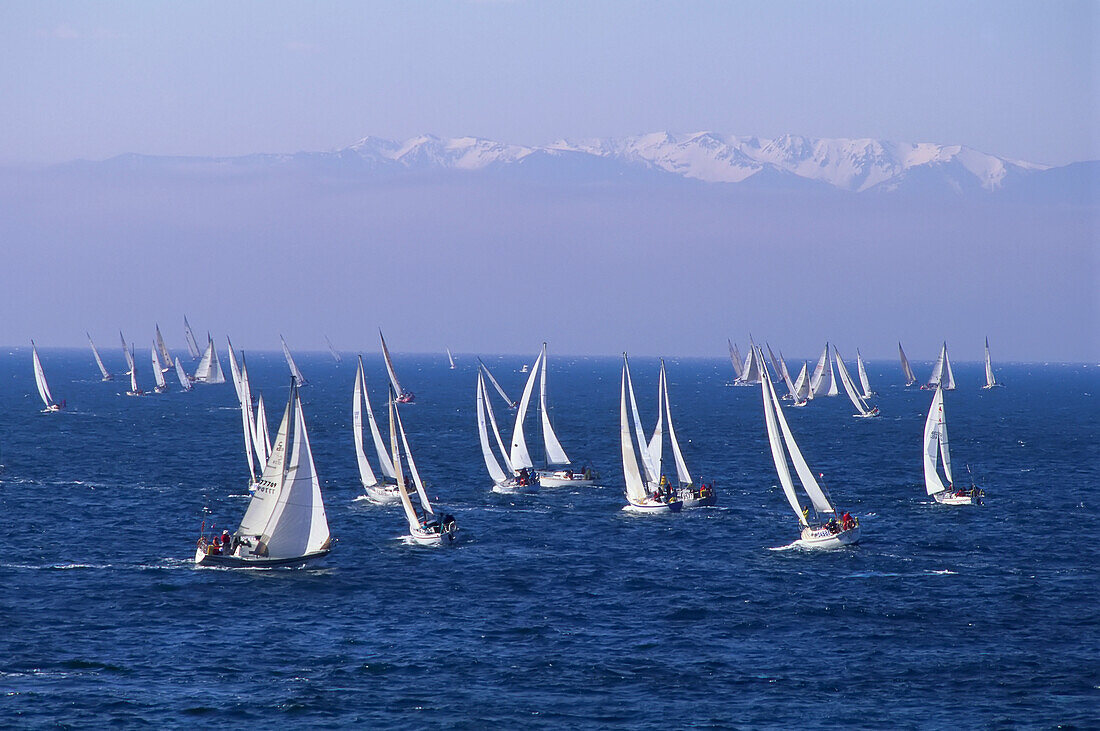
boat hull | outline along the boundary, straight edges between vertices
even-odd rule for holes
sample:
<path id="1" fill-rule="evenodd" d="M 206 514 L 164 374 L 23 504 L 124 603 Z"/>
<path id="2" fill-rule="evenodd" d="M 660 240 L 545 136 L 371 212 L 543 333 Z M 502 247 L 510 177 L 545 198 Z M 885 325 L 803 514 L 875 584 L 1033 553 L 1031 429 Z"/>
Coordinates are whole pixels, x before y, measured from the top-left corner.
<path id="1" fill-rule="evenodd" d="M 507 482 L 500 484 L 494 484 L 492 488 L 492 492 L 500 494 L 533 494 L 539 492 L 540 488 L 539 483 L 521 485 L 515 483 Z"/>
<path id="2" fill-rule="evenodd" d="M 684 506 L 683 502 L 679 500 L 674 500 L 666 503 L 662 502 L 652 502 L 648 501 L 641 503 L 628 500 L 628 505 L 624 506 L 624 511 L 642 514 L 676 513 L 680 512 Z"/>
<path id="3" fill-rule="evenodd" d="M 545 488 L 576 487 L 588 487 L 595 486 L 596 482 L 595 479 L 586 479 L 579 477 L 570 478 L 564 477 L 556 477 L 551 473 L 545 473 L 539 472 L 539 478 L 540 484 Z"/>
<path id="4" fill-rule="evenodd" d="M 457 532 L 453 531 L 443 532 L 424 532 L 413 530 L 406 536 L 406 540 L 410 541 L 417 545 L 433 547 L 453 545 L 458 539 Z"/>
<path id="5" fill-rule="evenodd" d="M 693 491 L 689 489 L 683 489 L 680 493 L 684 508 L 692 508 L 712 506 L 716 505 L 716 492 L 710 489 L 705 496 L 700 497 Z"/>
<path id="6" fill-rule="evenodd" d="M 378 504 L 392 504 L 400 501 L 400 494 L 396 485 L 375 485 L 364 488 L 367 498 L 372 502 Z"/>
<path id="7" fill-rule="evenodd" d="M 861 528 L 857 525 L 849 529 L 834 533 L 825 528 L 816 528 L 810 527 L 804 528 L 797 544 L 803 548 L 816 550 L 821 549 L 835 549 L 858 543 L 861 536 Z"/>
<path id="8" fill-rule="evenodd" d="M 296 567 L 330 554 L 330 548 L 296 557 L 279 558 L 259 557 L 242 557 L 230 555 L 212 554 L 204 552 L 202 548 L 196 548 L 195 565 L 201 567 L 252 568 Z"/>
<path id="9" fill-rule="evenodd" d="M 963 495 L 959 495 L 952 492 L 945 491 L 932 495 L 936 502 L 940 504 L 958 506 L 975 504 L 974 496 L 969 493 Z"/>

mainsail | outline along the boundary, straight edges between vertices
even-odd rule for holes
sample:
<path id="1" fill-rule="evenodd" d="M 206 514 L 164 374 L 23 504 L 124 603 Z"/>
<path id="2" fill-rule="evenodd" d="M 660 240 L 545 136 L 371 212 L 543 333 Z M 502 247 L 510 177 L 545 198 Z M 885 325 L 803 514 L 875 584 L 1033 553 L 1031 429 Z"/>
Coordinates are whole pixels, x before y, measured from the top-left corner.
<path id="1" fill-rule="evenodd" d="M 240 368 L 237 363 L 236 355 L 230 339 L 227 337 L 228 351 L 231 375 L 231 379 L 239 400 L 243 402 L 243 397 L 241 381 L 242 381 Z"/>
<path id="2" fill-rule="evenodd" d="M 862 397 L 865 399 L 869 398 L 875 394 L 871 390 L 866 370 L 865 364 L 861 356 L 859 349 L 857 347 L 857 368 L 859 380 L 862 388 Z"/>
<path id="3" fill-rule="evenodd" d="M 635 439 L 627 412 L 627 386 L 629 374 L 627 358 L 624 352 L 624 362 L 621 383 L 620 412 L 620 441 L 627 495 L 629 500 L 634 503 L 641 503 L 646 500 L 648 494 L 637 459 L 634 445 Z"/>
<path id="4" fill-rule="evenodd" d="M 926 388 L 930 388 L 941 387 L 945 390 L 953 390 L 955 387 L 955 383 L 952 370 L 947 352 L 946 342 L 944 342 L 940 353 L 934 366 L 928 382 L 926 384 Z"/>
<path id="5" fill-rule="evenodd" d="M 357 370 L 353 393 L 353 438 L 361 482 L 364 487 L 369 487 L 377 485 L 378 481 L 367 459 L 363 444 L 363 420 L 362 403 L 364 399 L 364 377 L 362 361 L 360 356 Z"/>
<path id="6" fill-rule="evenodd" d="M 337 364 L 342 363 L 342 358 L 336 350 L 329 339 L 327 335 L 325 335 L 324 338 L 332 356 Z"/>
<path id="7" fill-rule="evenodd" d="M 542 358 L 542 353 L 540 352 L 526 382 L 514 426 L 510 451 L 510 458 L 513 466 L 518 469 L 534 467 L 526 443 L 523 430 L 523 425 L 534 387 L 535 381 Z"/>
<path id="8" fill-rule="evenodd" d="M 159 324 L 155 325 L 156 339 L 156 346 L 160 354 L 163 365 L 163 370 L 165 372 L 173 366 L 173 360 L 166 346 L 159 328 Z"/>
<path id="9" fill-rule="evenodd" d="M 661 359 L 660 386 L 663 396 L 664 411 L 667 418 L 668 432 L 677 471 L 678 482 L 682 485 L 692 485 L 692 479 L 686 465 L 678 442 L 671 415 L 669 395 L 664 360 Z"/>
<path id="10" fill-rule="evenodd" d="M 985 351 L 984 355 L 986 382 L 985 388 L 991 388 L 998 385 L 992 370 L 990 352 L 989 348 L 988 337 L 985 338 Z"/>
<path id="11" fill-rule="evenodd" d="M 280 338 L 285 358 L 291 373 L 294 378 L 297 385 L 302 386 L 307 385 L 307 382 L 298 368 L 292 356 L 284 337 L 280 334 Z"/>
<path id="12" fill-rule="evenodd" d="M 184 316 L 185 334 L 186 342 L 188 350 L 192 359 L 196 359 L 200 357 L 201 353 L 191 327 L 188 322 L 186 316 Z"/>
<path id="13" fill-rule="evenodd" d="M 34 342 L 32 340 L 32 353 L 33 367 L 37 388 L 40 396 L 47 409 L 56 410 L 56 405 L 54 402 L 46 380 L 40 359 Z"/>
<path id="14" fill-rule="evenodd" d="M 121 330 L 120 335 L 121 346 L 124 353 L 124 357 L 127 364 L 127 372 L 123 375 L 129 375 L 134 369 L 134 361 L 130 349 Z"/>
<path id="15" fill-rule="evenodd" d="M 486 397 L 484 379 L 479 369 L 477 380 L 476 404 L 479 435 L 479 440 L 486 466 L 492 480 L 499 485 L 507 481 L 508 476 L 501 467 L 494 454 L 488 438 L 487 411 L 491 414 L 491 406 Z M 501 443 L 501 450 L 507 464 L 508 459 Z M 495 419 L 492 426 L 496 432 Z M 497 432 L 498 441 L 500 440 L 499 433 Z"/>
<path id="16" fill-rule="evenodd" d="M 540 378 L 540 414 L 547 465 L 566 465 L 570 461 L 559 441 L 550 422 L 547 401 L 547 373 L 548 367 L 547 346 L 544 341 L 541 354 L 542 366 Z"/>
<path id="17" fill-rule="evenodd" d="M 204 353 L 194 376 L 194 380 L 209 384 L 220 384 L 225 382 L 225 378 L 223 373 L 215 346 L 212 339 L 208 333 L 208 347 Z"/>
<path id="18" fill-rule="evenodd" d="M 381 330 L 379 330 L 381 345 L 385 363 L 391 384 L 398 397 L 404 396 L 408 393 L 401 386 L 397 378 L 390 354 Z"/>
<path id="19" fill-rule="evenodd" d="M 86 332 L 90 344 L 93 352 L 96 363 L 102 375 L 102 380 L 107 381 L 112 379 L 111 374 L 107 371 L 95 345 L 91 338 L 90 334 Z"/>
<path id="20" fill-rule="evenodd" d="M 727 339 L 728 346 L 731 363 L 735 373 L 735 378 L 740 379 L 742 372 L 742 359 L 735 345 L 731 343 L 731 339 Z"/>
<path id="21" fill-rule="evenodd" d="M 863 398 L 856 390 L 852 380 L 841 355 L 834 345 L 833 349 L 836 356 L 835 360 L 842 383 L 847 394 L 861 416 L 871 416 L 871 409 Z"/>
<path id="22" fill-rule="evenodd" d="M 164 371 L 161 365 L 155 341 L 151 348 L 151 359 L 156 387 L 157 393 L 165 391 L 167 387 L 164 375 Z"/>
<path id="23" fill-rule="evenodd" d="M 917 379 L 902 348 L 900 340 L 898 344 L 901 364 L 906 381 L 906 386 L 911 386 L 917 382 Z"/>
<path id="24" fill-rule="evenodd" d="M 500 395 L 510 407 L 514 408 L 518 405 L 507 395 L 502 387 L 482 360 L 478 356 L 478 361 L 482 370 L 484 371 L 485 375 L 493 385 Z"/>
<path id="25" fill-rule="evenodd" d="M 434 516 L 434 511 L 428 499 L 411 453 L 397 406 L 395 393 L 391 391 L 389 399 L 390 433 L 391 448 L 396 479 L 403 507 L 411 530 L 419 530 L 429 514 Z M 401 454 L 404 453 L 414 485 L 419 509 L 413 503 L 403 475 Z M 399 433 L 401 442 L 396 439 Z"/>
<path id="26" fill-rule="evenodd" d="M 449 348 L 445 348 L 448 357 L 450 369 L 455 369 L 456 367 L 453 355 Z"/>
<path id="27" fill-rule="evenodd" d="M 820 357 L 810 382 L 810 388 L 814 397 L 838 395 L 839 391 L 834 376 L 829 342 Z"/>
<path id="28" fill-rule="evenodd" d="M 808 363 L 804 362 L 800 372 L 794 384 L 793 396 L 796 403 L 801 404 L 813 398 L 812 391 L 810 387 L 810 378 L 808 374 Z"/>
<path id="29" fill-rule="evenodd" d="M 924 453 L 923 460 L 924 474 L 927 494 L 931 495 L 944 491 L 946 487 L 940 478 L 937 467 L 937 457 L 942 454 L 948 485 L 952 482 L 946 424 L 943 403 L 943 390 L 937 387 L 927 417 L 924 430 Z"/>
<path id="30" fill-rule="evenodd" d="M 175 359 L 175 368 L 180 385 L 184 390 L 189 391 L 193 388 L 191 381 L 184 369 L 180 359 Z"/>

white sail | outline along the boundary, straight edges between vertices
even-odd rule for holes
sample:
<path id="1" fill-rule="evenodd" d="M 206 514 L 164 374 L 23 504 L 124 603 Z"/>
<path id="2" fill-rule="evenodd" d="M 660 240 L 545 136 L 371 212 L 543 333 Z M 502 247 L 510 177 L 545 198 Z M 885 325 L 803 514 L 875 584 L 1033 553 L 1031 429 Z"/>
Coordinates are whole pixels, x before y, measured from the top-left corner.
<path id="1" fill-rule="evenodd" d="M 866 415 L 870 414 L 870 409 L 864 399 L 856 390 L 849 373 L 839 352 L 835 347 L 833 348 L 836 358 L 836 362 L 842 383 L 846 392 L 853 404 L 861 415 Z"/>
<path id="2" fill-rule="evenodd" d="M 241 361 L 241 399 L 240 404 L 242 412 L 242 426 L 244 434 L 246 456 L 252 480 L 251 484 L 255 482 L 256 472 L 253 468 L 253 460 L 258 461 L 260 473 L 264 470 L 265 461 L 261 456 L 256 439 L 256 425 L 252 409 L 252 403 L 249 378 L 246 363 L 242 352 Z"/>
<path id="3" fill-rule="evenodd" d="M 292 356 L 284 337 L 280 333 L 280 338 L 284 355 L 290 371 L 296 382 L 300 386 L 307 385 L 307 382 L 298 368 Z"/>
<path id="4" fill-rule="evenodd" d="M 942 380 L 942 385 L 945 390 L 954 390 L 956 387 L 953 372 L 947 351 L 946 341 L 943 346 L 944 376 Z"/>
<path id="5" fill-rule="evenodd" d="M 32 353 L 33 367 L 37 389 L 42 400 L 47 409 L 53 409 L 56 405 L 53 400 L 36 347 L 32 340 Z"/>
<path id="6" fill-rule="evenodd" d="M 754 344 L 750 349 L 749 354 L 746 358 L 741 375 L 738 379 L 739 383 L 752 385 L 758 383 L 762 376 L 763 370 L 762 353 L 758 353 L 758 350 Z"/>
<path id="7" fill-rule="evenodd" d="M 243 395 L 241 383 L 241 373 L 231 341 L 227 335 L 227 340 L 231 377 L 232 382 L 236 393 L 238 397 L 239 402 L 243 402 Z"/>
<path id="8" fill-rule="evenodd" d="M 984 357 L 986 380 L 986 388 L 991 388 L 997 385 L 992 369 L 988 338 L 986 336 L 985 343 L 985 350 Z"/>
<path id="9" fill-rule="evenodd" d="M 191 357 L 193 359 L 199 358 L 201 353 L 192 330 L 185 315 L 184 319 L 186 343 Z"/>
<path id="10" fill-rule="evenodd" d="M 639 467 L 634 448 L 634 439 L 631 424 L 627 412 L 627 402 L 628 364 L 624 353 L 624 363 L 621 381 L 620 416 L 620 438 L 626 490 L 628 498 L 634 503 L 641 503 L 649 496 Z"/>
<path id="11" fill-rule="evenodd" d="M 330 533 L 319 482 L 313 460 L 300 399 L 293 387 L 295 423 L 293 448 L 279 497 L 266 529 L 268 554 L 272 558 L 301 556 L 327 548 L 330 541 Z"/>
<path id="12" fill-rule="evenodd" d="M 742 359 L 735 345 L 728 338 L 727 341 L 731 363 L 735 373 L 735 379 L 740 379 L 742 372 Z"/>
<path id="13" fill-rule="evenodd" d="M 916 383 L 917 379 L 902 348 L 900 341 L 899 341 L 898 346 L 901 365 L 902 366 L 906 381 L 906 386 L 910 386 Z"/>
<path id="14" fill-rule="evenodd" d="M 396 473 L 387 447 L 382 437 L 371 406 L 370 399 L 366 383 L 365 373 L 363 379 L 363 402 L 365 406 L 366 416 L 379 462 L 380 471 L 388 478 L 395 479 Z M 358 356 L 358 367 L 362 373 L 362 357 Z"/>
<path id="15" fill-rule="evenodd" d="M 662 358 L 658 382 L 658 418 L 652 435 L 647 446 L 642 452 L 648 456 L 648 464 L 652 466 L 652 472 L 646 476 L 653 481 L 659 481 L 662 474 L 664 419 L 663 399 L 665 386 L 665 380 L 664 363 Z M 636 428 L 640 426 L 635 410 Z M 633 385 L 628 382 L 628 387 Z"/>
<path id="16" fill-rule="evenodd" d="M 211 357 L 209 371 L 205 382 L 208 384 L 220 384 L 225 382 L 225 378 L 221 367 L 217 352 L 212 340 L 210 338 L 209 346 Z"/>
<path id="17" fill-rule="evenodd" d="M 164 391 L 166 388 L 166 383 L 155 342 L 151 348 L 151 359 L 156 387 L 158 391 Z"/>
<path id="18" fill-rule="evenodd" d="M 937 387 L 941 385 L 942 376 L 944 367 L 944 362 L 946 354 L 946 344 L 944 344 L 931 372 L 930 376 L 925 387 L 932 388 Z"/>
<path id="19" fill-rule="evenodd" d="M 780 374 L 783 379 L 789 395 L 794 399 L 798 400 L 796 395 L 797 390 L 788 370 L 782 351 L 780 351 L 778 361 L 780 370 Z"/>
<path id="20" fill-rule="evenodd" d="M 449 362 L 450 369 L 455 369 L 456 367 L 453 355 L 448 347 L 446 350 Z"/>
<path id="21" fill-rule="evenodd" d="M 90 344 L 93 352 L 96 363 L 102 375 L 102 380 L 106 381 L 112 378 L 111 374 L 107 371 L 95 345 L 91 338 L 90 334 L 86 332 Z"/>
<path id="22" fill-rule="evenodd" d="M 808 374 L 808 364 L 804 362 L 798 377 L 794 384 L 794 398 L 797 403 L 801 403 L 806 401 L 812 399 L 812 391 L 810 387 L 810 378 Z"/>
<path id="23" fill-rule="evenodd" d="M 802 526 L 808 525 L 803 508 L 795 491 L 793 480 L 791 476 L 786 453 L 783 446 L 782 437 L 776 416 L 779 402 L 774 396 L 770 379 L 764 378 L 761 383 L 763 404 L 767 434 L 774 464 L 776 468 L 784 494 Z"/>
<path id="24" fill-rule="evenodd" d="M 175 359 L 175 368 L 179 382 L 182 388 L 187 391 L 191 391 L 193 387 L 189 378 L 184 369 L 180 359 Z"/>
<path id="25" fill-rule="evenodd" d="M 421 524 L 420 516 L 412 502 L 412 498 L 405 484 L 402 472 L 401 457 L 402 447 L 413 479 L 415 488 L 414 493 L 417 497 L 417 502 L 426 515 L 434 515 L 434 511 L 427 497 L 411 454 L 399 412 L 396 406 L 395 394 L 391 393 L 389 398 L 390 418 L 390 435 L 394 467 L 401 500 L 411 530 L 417 530 Z M 397 439 L 397 434 L 400 434 L 400 445 Z"/>
<path id="26" fill-rule="evenodd" d="M 136 367 L 131 366 L 130 373 L 131 389 L 131 393 L 136 394 L 140 394 L 141 392 L 138 385 L 136 374 Z M 129 360 L 132 364 L 134 361 L 134 355 L 131 351 Z"/>
<path id="27" fill-rule="evenodd" d="M 784 368 L 783 368 L 770 347 L 770 344 L 766 343 L 769 358 L 776 376 L 781 379 L 783 378 Z"/>
<path id="28" fill-rule="evenodd" d="M 205 383 L 210 376 L 214 354 L 214 346 L 212 340 L 208 340 L 208 347 L 203 353 L 193 377 L 193 381 Z"/>
<path id="29" fill-rule="evenodd" d="M 378 481 L 367 459 L 363 444 L 363 414 L 362 409 L 364 378 L 362 361 L 360 356 L 357 369 L 353 393 L 353 436 L 354 444 L 361 482 L 364 487 L 369 487 L 377 485 Z"/>
<path id="30" fill-rule="evenodd" d="M 173 367 L 174 363 L 172 358 L 166 346 L 160 330 L 159 329 L 159 324 L 155 325 L 156 339 L 156 346 L 160 354 L 163 365 L 164 372 Z"/>
<path id="31" fill-rule="evenodd" d="M 398 380 L 394 368 L 384 337 L 381 331 L 379 331 L 382 350 L 386 367 L 391 383 L 396 394 L 400 396 L 405 393 Z"/>
<path id="32" fill-rule="evenodd" d="M 667 378 L 663 359 L 661 365 L 661 386 L 663 393 L 664 410 L 667 416 L 668 432 L 677 471 L 678 480 L 681 485 L 689 485 L 693 482 L 683 457 L 676 435 L 671 414 Z"/>
<path id="33" fill-rule="evenodd" d="M 569 464 L 569 460 L 554 431 L 549 418 L 547 399 L 547 380 L 548 360 L 546 343 L 544 342 L 541 354 L 542 358 L 542 367 L 540 377 L 540 410 L 541 422 L 547 465 L 553 465 Z"/>
<path id="34" fill-rule="evenodd" d="M 268 459 L 237 532 L 238 537 L 248 536 L 262 537 L 275 510 L 286 475 L 289 432 L 296 393 L 293 387 Z"/>
<path id="35" fill-rule="evenodd" d="M 866 370 L 865 364 L 861 356 L 859 349 L 857 347 L 857 367 L 858 375 L 862 389 L 862 398 L 867 399 L 875 394 L 871 390 Z"/>
<path id="36" fill-rule="evenodd" d="M 486 376 L 500 395 L 510 407 L 514 407 L 517 404 L 507 395 L 502 387 L 479 356 L 478 361 Z"/>
<path id="37" fill-rule="evenodd" d="M 926 420 L 924 431 L 923 467 L 927 494 L 931 495 L 944 491 L 946 488 L 937 471 L 937 457 L 939 453 L 948 454 L 946 443 L 946 426 L 943 407 L 943 390 L 937 387 Z"/>
<path id="38" fill-rule="evenodd" d="M 134 369 L 134 360 L 129 348 L 122 332 L 120 331 L 121 346 L 124 353 L 124 358 L 127 364 L 127 371 L 124 375 L 129 375 Z"/>
<path id="39" fill-rule="evenodd" d="M 514 425 L 510 453 L 510 459 L 515 469 L 534 468 L 526 443 L 523 428 L 526 414 L 532 395 L 542 356 L 540 352 L 526 382 Z"/>
<path id="40" fill-rule="evenodd" d="M 660 477 L 659 469 L 653 461 L 650 453 L 644 443 L 644 433 L 638 409 L 629 369 L 627 367 L 626 374 L 627 390 L 630 402 L 634 431 L 638 436 L 640 444 L 639 455 L 646 482 L 656 484 Z"/>
<path id="41" fill-rule="evenodd" d="M 332 356 L 337 364 L 342 363 L 342 358 L 336 350 L 327 336 L 325 334 L 324 338 Z"/>
<path id="42" fill-rule="evenodd" d="M 261 394 L 257 397 L 255 437 L 254 442 L 257 453 L 258 461 L 260 465 L 266 465 L 272 448 L 268 427 L 264 402 Z"/>
<path id="43" fill-rule="evenodd" d="M 829 353 L 829 345 L 827 343 L 812 373 L 810 380 L 810 391 L 817 395 L 821 383 L 825 375 L 825 369 L 827 364 Z"/>
<path id="44" fill-rule="evenodd" d="M 484 380 L 479 370 L 477 379 L 476 392 L 477 422 L 478 420 L 479 439 L 485 463 L 491 478 L 497 485 L 502 484 L 508 479 L 492 451 L 489 441 L 486 408 L 487 401 L 484 389 Z"/>

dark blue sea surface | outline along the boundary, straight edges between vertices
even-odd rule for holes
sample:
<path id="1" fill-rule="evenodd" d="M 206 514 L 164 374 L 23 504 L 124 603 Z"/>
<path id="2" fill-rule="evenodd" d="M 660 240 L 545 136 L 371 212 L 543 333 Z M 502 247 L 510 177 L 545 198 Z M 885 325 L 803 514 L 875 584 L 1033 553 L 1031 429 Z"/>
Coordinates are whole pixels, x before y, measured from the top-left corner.
<path id="1" fill-rule="evenodd" d="M 63 414 L 41 414 L 27 349 L 0 354 L 0 621 L 0 725 L 125 725 L 251 727 L 604 728 L 845 726 L 925 728 L 1095 726 L 1100 722 L 1100 583 L 1097 570 L 1100 468 L 1100 368 L 1080 365 L 1003 365 L 996 370 L 1008 387 L 983 392 L 980 364 L 954 364 L 958 389 L 945 395 L 956 480 L 966 482 L 968 464 L 988 500 L 978 509 L 936 506 L 924 495 L 920 440 L 931 393 L 903 387 L 896 361 L 868 364 L 883 419 L 856 420 L 844 394 L 786 412 L 800 446 L 841 506 L 862 517 L 863 542 L 835 553 L 782 549 L 797 538 L 797 522 L 779 489 L 765 435 L 759 388 L 730 388 L 728 360 L 667 360 L 673 413 L 688 464 L 697 477 L 718 483 L 719 506 L 662 517 L 624 514 L 618 437 L 619 359 L 550 356 L 550 387 L 557 433 L 569 454 L 600 469 L 604 486 L 521 496 L 493 495 L 478 444 L 474 406 L 476 360 L 467 354 L 451 372 L 444 356 L 395 356 L 402 382 L 418 396 L 402 414 L 415 457 L 438 507 L 456 516 L 467 541 L 449 550 L 405 546 L 401 508 L 362 501 L 350 431 L 354 358 L 336 365 L 328 354 L 300 354 L 297 362 L 312 384 L 300 391 L 335 544 L 331 556 L 308 569 L 196 570 L 191 562 L 200 525 L 235 528 L 247 504 L 241 421 L 232 384 L 127 399 L 123 377 L 101 384 L 88 351 L 45 350 L 41 354 L 55 397 L 68 401 Z M 285 405 L 289 376 L 279 353 L 248 353 L 253 392 L 263 391 L 273 431 Z M 637 357 L 630 362 L 647 427 L 655 420 L 657 360 Z M 486 358 L 514 399 L 522 392 L 521 357 Z M 385 373 L 378 355 L 364 358 L 373 404 L 382 416 Z M 531 418 L 527 442 L 540 443 Z"/>

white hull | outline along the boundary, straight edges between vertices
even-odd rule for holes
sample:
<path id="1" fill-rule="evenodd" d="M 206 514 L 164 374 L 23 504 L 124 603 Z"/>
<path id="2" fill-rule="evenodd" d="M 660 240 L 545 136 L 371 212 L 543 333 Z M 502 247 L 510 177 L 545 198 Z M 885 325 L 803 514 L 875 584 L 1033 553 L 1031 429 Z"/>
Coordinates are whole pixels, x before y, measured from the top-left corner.
<path id="1" fill-rule="evenodd" d="M 584 479 L 580 477 L 569 478 L 551 476 L 555 473 L 545 473 L 539 472 L 539 481 L 543 488 L 578 487 L 590 487 L 596 484 L 596 479 Z"/>
<path id="2" fill-rule="evenodd" d="M 433 547 L 451 545 L 457 540 L 457 536 L 456 532 L 449 532 L 441 533 L 426 531 L 412 531 L 406 536 L 406 540 L 413 542 L 417 545 Z"/>
<path id="3" fill-rule="evenodd" d="M 853 414 L 852 416 L 855 418 L 876 418 L 880 416 L 880 413 L 877 408 L 865 414 Z"/>
<path id="4" fill-rule="evenodd" d="M 649 500 L 639 503 L 628 499 L 628 504 L 622 508 L 623 511 L 641 514 L 671 513 L 680 512 L 684 505 L 682 501 L 676 500 L 666 503 Z"/>
<path id="5" fill-rule="evenodd" d="M 382 505 L 385 504 L 392 504 L 400 502 L 400 493 L 396 485 L 391 484 L 389 485 L 376 485 L 364 488 L 367 497 L 371 502 Z"/>
<path id="6" fill-rule="evenodd" d="M 61 411 L 61 406 L 54 404 L 43 409 L 40 413 L 57 413 Z"/>
<path id="7" fill-rule="evenodd" d="M 861 532 L 859 525 L 847 530 L 843 530 L 838 533 L 833 533 L 824 527 L 816 528 L 808 527 L 803 529 L 800 539 L 796 542 L 800 547 L 808 549 L 833 549 L 855 544 L 859 541 Z"/>
<path id="8" fill-rule="evenodd" d="M 207 554 L 202 547 L 196 549 L 195 560 L 195 565 L 207 567 L 216 566 L 231 568 L 265 568 L 298 566 L 315 559 L 326 556 L 331 550 L 326 549 L 296 557 L 282 558 L 254 557 L 243 557 L 231 555 Z"/>
<path id="9" fill-rule="evenodd" d="M 540 483 L 521 485 L 510 481 L 504 483 L 494 484 L 492 488 L 492 492 L 500 494 L 533 494 L 539 492 L 540 488 Z"/>
<path id="10" fill-rule="evenodd" d="M 982 385 L 981 389 L 985 390 L 1002 387 L 1005 385 L 997 382 L 993 384 Z"/>
<path id="11" fill-rule="evenodd" d="M 936 502 L 945 505 L 971 505 L 975 504 L 973 496 L 968 492 L 960 496 L 954 492 L 945 491 L 932 495 Z"/>

